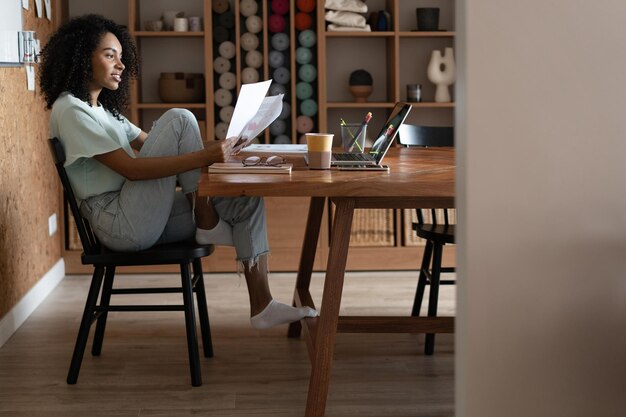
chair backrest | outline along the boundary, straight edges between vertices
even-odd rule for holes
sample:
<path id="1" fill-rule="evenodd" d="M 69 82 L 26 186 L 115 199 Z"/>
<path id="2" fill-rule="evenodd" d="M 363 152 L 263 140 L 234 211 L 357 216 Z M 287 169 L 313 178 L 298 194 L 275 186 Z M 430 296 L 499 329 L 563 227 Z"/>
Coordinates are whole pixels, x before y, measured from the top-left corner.
<path id="1" fill-rule="evenodd" d="M 454 146 L 454 127 L 427 126 L 404 124 L 400 126 L 398 134 L 398 140 L 400 144 L 408 147 L 412 146 L 429 147 L 445 147 Z M 418 224 L 443 224 L 448 225 L 456 222 L 454 209 L 416 209 L 417 220 Z"/>
<path id="2" fill-rule="evenodd" d="M 65 196 L 75 221 L 84 252 L 87 254 L 93 254 L 99 252 L 101 248 L 100 244 L 93 232 L 86 219 L 81 216 L 77 202 L 66 171 L 64 165 L 66 158 L 64 150 L 62 145 L 58 138 L 50 138 L 48 142 L 52 157 L 62 184 Z"/>
<path id="3" fill-rule="evenodd" d="M 452 127 L 409 125 L 411 124 L 404 124 L 399 127 L 398 138 L 400 144 L 406 146 L 419 146 L 426 147 L 449 146 L 454 146 L 454 128 Z"/>

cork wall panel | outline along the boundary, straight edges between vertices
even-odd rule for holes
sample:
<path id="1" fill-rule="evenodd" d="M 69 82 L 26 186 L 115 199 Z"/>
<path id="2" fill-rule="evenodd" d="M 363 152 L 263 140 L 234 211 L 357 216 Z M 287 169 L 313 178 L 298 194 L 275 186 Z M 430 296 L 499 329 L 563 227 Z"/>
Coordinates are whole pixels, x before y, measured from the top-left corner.
<path id="1" fill-rule="evenodd" d="M 48 217 L 55 212 L 60 217 L 60 191 L 57 178 L 46 144 L 49 112 L 45 108 L 38 91 L 26 91 L 26 70 L 22 67 L 1 67 L 0 72 L 0 318 L 4 317 L 62 256 L 60 232 L 48 237 Z M 35 5 L 31 1 L 30 10 L 24 12 L 24 30 L 35 30 L 43 46 L 53 30 L 53 22 L 35 17 Z"/>

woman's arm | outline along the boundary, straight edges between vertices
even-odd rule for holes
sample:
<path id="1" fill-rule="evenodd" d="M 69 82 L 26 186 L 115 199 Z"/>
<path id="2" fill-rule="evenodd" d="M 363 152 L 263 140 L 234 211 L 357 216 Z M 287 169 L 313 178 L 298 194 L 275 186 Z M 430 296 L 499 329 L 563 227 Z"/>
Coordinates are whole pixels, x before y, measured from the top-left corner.
<path id="1" fill-rule="evenodd" d="M 202 150 L 177 156 L 164 157 L 132 158 L 121 148 L 110 152 L 94 156 L 95 159 L 129 180 L 141 180 L 161 178 L 173 175 L 209 165 L 215 162 L 222 162 L 229 158 L 234 143 L 234 139 L 225 139 L 227 140 L 215 141 L 210 142 L 206 148 Z M 140 138 L 141 134 L 133 142 Z"/>
<path id="2" fill-rule="evenodd" d="M 148 135 L 145 131 L 141 131 L 139 135 L 129 143 L 134 150 L 138 151 L 141 150 L 142 147 Z"/>

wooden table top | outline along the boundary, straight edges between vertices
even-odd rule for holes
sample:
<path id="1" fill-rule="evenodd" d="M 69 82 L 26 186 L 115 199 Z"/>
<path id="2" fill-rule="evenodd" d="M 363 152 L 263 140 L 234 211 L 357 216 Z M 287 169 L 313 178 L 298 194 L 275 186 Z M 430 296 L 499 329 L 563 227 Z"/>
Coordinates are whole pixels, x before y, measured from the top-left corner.
<path id="1" fill-rule="evenodd" d="M 390 166 L 390 172 L 375 172 L 324 170 L 309 170 L 305 163 L 302 155 L 286 155 L 287 159 L 295 165 L 291 174 L 203 174 L 199 184 L 199 194 L 210 196 L 235 196 L 332 197 L 368 197 L 399 198 L 431 200 L 439 207 L 452 207 L 454 203 L 455 179 L 455 153 L 453 148 L 391 148 L 383 161 Z"/>

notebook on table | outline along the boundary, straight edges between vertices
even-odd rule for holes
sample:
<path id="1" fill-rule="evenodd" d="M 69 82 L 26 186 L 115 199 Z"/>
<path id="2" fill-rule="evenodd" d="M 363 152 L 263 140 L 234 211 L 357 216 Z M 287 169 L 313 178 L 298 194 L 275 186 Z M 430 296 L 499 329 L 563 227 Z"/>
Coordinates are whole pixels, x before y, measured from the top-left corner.
<path id="1" fill-rule="evenodd" d="M 331 159 L 331 166 L 349 166 L 372 165 L 381 165 L 383 159 L 385 155 L 394 141 L 400 126 L 404 122 L 412 107 L 411 104 L 398 102 L 395 106 L 387 120 L 383 125 L 380 132 L 372 146 L 367 153 L 353 153 L 341 152 L 333 153 Z"/>

